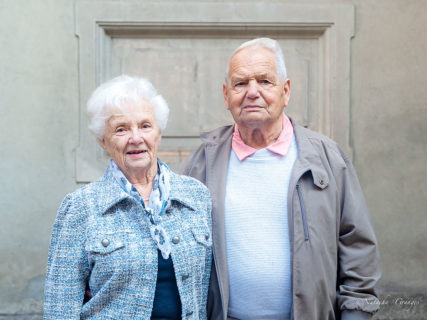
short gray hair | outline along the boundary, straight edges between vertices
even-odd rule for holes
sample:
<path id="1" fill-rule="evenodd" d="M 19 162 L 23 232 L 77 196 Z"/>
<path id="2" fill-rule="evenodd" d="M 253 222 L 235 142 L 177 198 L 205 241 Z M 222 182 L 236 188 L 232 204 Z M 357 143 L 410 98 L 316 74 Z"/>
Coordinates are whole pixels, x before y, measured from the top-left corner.
<path id="1" fill-rule="evenodd" d="M 105 121 L 112 116 L 117 109 L 122 111 L 126 104 L 143 100 L 150 104 L 154 111 L 155 117 L 162 132 L 165 129 L 167 124 L 169 113 L 169 108 L 166 102 L 161 95 L 159 95 L 153 85 L 147 79 L 143 78 L 132 77 L 127 75 L 122 75 L 100 85 L 92 94 L 87 104 L 88 128 L 96 137 L 102 139 L 105 132 Z"/>
<path id="2" fill-rule="evenodd" d="M 263 38 L 257 38 L 247 41 L 242 44 L 235 50 L 231 56 L 230 61 L 235 54 L 243 49 L 247 48 L 251 48 L 255 49 L 260 48 L 264 48 L 269 50 L 273 52 L 275 56 L 277 73 L 281 82 L 285 82 L 287 75 L 285 63 L 285 59 L 283 53 L 279 44 L 277 41 L 270 38 Z M 226 71 L 225 83 L 228 84 L 229 74 L 229 66 L 228 64 Z"/>

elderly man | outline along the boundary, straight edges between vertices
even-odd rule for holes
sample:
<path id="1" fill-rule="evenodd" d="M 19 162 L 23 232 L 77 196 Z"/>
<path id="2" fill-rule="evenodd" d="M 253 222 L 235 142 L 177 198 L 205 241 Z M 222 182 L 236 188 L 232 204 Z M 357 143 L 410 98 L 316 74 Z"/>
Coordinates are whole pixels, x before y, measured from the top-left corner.
<path id="1" fill-rule="evenodd" d="M 208 306 L 211 319 L 369 319 L 380 305 L 373 289 L 380 275 L 377 245 L 369 215 L 355 171 L 349 159 L 335 143 L 326 137 L 299 126 L 282 113 L 290 98 L 290 82 L 287 78 L 283 54 L 277 42 L 266 37 L 244 42 L 232 55 L 223 89 L 225 104 L 236 124 L 214 130 L 201 136 L 203 143 L 186 161 L 184 172 L 204 182 L 209 188 L 213 199 L 213 223 L 214 267 L 212 272 Z"/>

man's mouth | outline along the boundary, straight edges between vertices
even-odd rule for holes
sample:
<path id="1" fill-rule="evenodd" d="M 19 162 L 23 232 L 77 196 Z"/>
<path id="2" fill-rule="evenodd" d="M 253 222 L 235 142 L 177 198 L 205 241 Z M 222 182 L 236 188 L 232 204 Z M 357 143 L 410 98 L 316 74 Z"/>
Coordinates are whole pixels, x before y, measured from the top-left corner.
<path id="1" fill-rule="evenodd" d="M 262 106 L 256 105 L 246 105 L 248 106 L 244 106 L 244 109 L 252 110 L 264 108 Z"/>

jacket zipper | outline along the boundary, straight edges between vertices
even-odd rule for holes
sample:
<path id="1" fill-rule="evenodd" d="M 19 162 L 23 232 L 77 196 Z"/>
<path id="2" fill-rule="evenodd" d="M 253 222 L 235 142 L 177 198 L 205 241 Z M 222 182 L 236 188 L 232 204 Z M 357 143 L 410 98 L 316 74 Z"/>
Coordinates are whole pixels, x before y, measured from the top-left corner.
<path id="1" fill-rule="evenodd" d="M 306 219 L 306 213 L 304 204 L 301 190 L 300 189 L 300 185 L 298 184 L 297 183 L 296 188 L 299 200 L 301 211 L 301 212 L 303 227 L 305 241 L 307 241 L 309 240 L 308 227 Z"/>

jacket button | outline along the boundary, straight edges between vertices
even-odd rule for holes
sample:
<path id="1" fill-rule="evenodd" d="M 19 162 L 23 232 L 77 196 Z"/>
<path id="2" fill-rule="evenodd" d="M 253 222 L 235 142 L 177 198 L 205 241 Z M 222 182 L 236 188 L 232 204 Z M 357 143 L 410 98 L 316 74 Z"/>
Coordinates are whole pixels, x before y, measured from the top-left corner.
<path id="1" fill-rule="evenodd" d="M 188 274 L 184 274 L 182 277 L 182 281 L 184 281 L 188 279 L 189 278 L 189 274 L 187 273 Z"/>
<path id="2" fill-rule="evenodd" d="M 320 185 L 323 185 L 324 183 L 324 182 L 321 178 L 319 181 Z"/>
<path id="3" fill-rule="evenodd" d="M 188 312 L 186 313 L 186 317 L 190 317 L 193 313 L 193 311 Z"/>
<path id="4" fill-rule="evenodd" d="M 101 244 L 105 247 L 107 247 L 109 245 L 110 241 L 107 239 L 103 239 L 101 242 Z"/>
<path id="5" fill-rule="evenodd" d="M 205 239 L 208 240 L 210 236 L 209 233 L 206 233 L 205 235 Z"/>
<path id="6" fill-rule="evenodd" d="M 181 239 L 177 236 L 175 236 L 172 238 L 172 242 L 175 244 L 178 244 L 180 240 Z"/>

